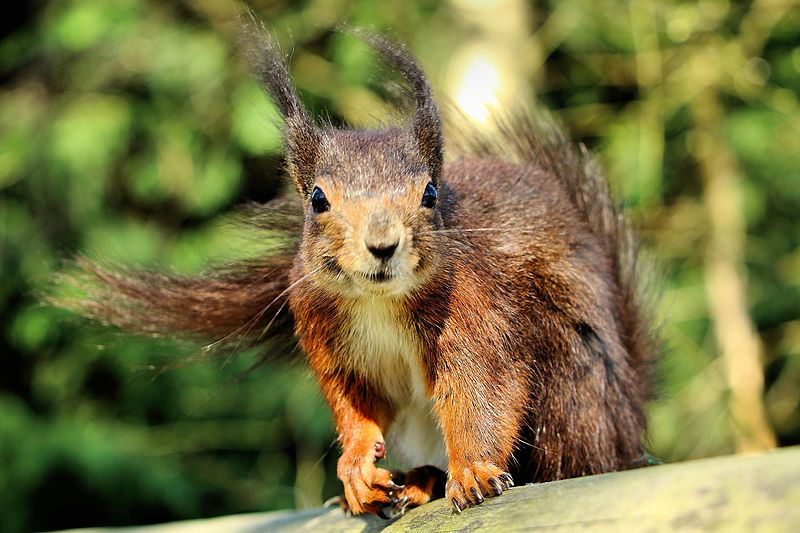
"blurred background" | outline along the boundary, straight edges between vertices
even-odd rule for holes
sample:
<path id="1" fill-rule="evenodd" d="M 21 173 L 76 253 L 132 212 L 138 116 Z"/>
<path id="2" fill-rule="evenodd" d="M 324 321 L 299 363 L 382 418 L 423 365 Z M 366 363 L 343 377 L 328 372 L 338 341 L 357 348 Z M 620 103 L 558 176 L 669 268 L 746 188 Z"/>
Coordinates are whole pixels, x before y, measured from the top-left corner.
<path id="1" fill-rule="evenodd" d="M 315 505 L 340 492 L 334 469 L 337 453 L 330 417 L 303 362 L 269 364 L 243 375 L 256 356 L 248 351 L 225 359 L 198 356 L 199 346 L 126 336 L 37 301 L 64 259 L 80 253 L 107 261 L 192 272 L 267 248 L 270 243 L 231 224 L 231 215 L 244 200 L 267 201 L 283 190 L 280 131 L 275 109 L 254 84 L 234 48 L 236 3 L 207 0 L 67 0 L 22 2 L 3 13 L 0 58 L 0 531 L 143 523 Z M 409 45 L 429 73 L 434 87 L 478 125 L 486 123 L 491 107 L 521 101 L 551 109 L 573 135 L 598 153 L 660 273 L 661 302 L 657 308 L 667 349 L 658 369 L 657 397 L 649 408 L 651 453 L 665 462 L 800 444 L 800 9 L 797 1 L 680 1 L 360 0 L 250 1 L 286 50 L 299 91 L 314 115 L 339 123 L 364 124 L 390 113 L 374 56 L 332 29 L 342 20 L 387 32 Z"/>

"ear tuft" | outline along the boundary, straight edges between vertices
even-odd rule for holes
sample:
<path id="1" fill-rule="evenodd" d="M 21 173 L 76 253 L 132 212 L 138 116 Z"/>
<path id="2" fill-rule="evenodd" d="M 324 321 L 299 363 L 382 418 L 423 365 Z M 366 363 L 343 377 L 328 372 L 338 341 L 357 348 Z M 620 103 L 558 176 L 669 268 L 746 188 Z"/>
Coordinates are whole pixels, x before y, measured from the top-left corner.
<path id="1" fill-rule="evenodd" d="M 426 76 L 406 47 L 367 30 L 360 28 L 346 30 L 359 37 L 373 47 L 387 63 L 397 70 L 412 89 L 416 105 L 416 109 L 412 127 L 419 151 L 425 160 L 433 183 L 438 186 L 441 175 L 443 163 L 443 139 L 441 119 Z"/>
<path id="2" fill-rule="evenodd" d="M 278 108 L 285 119 L 284 138 L 288 171 L 294 180 L 298 190 L 304 198 L 309 196 L 313 184 L 321 143 L 321 133 L 311 119 L 298 97 L 290 78 L 286 64 L 282 58 L 274 41 L 269 35 L 263 22 L 248 8 L 246 12 L 239 15 L 239 45 L 250 66 L 253 75 Z"/>
<path id="3" fill-rule="evenodd" d="M 308 119 L 295 116 L 287 116 L 285 122 L 285 144 L 287 168 L 290 174 L 294 179 L 299 192 L 304 199 L 310 197 L 314 182 L 321 144 L 321 131 Z"/>

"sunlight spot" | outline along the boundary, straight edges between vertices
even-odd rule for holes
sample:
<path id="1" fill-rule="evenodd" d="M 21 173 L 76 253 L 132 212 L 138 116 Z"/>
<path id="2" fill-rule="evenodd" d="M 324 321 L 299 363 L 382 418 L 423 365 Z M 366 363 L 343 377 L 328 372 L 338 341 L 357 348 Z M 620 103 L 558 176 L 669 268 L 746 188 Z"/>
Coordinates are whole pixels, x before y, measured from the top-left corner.
<path id="1" fill-rule="evenodd" d="M 497 105 L 497 97 L 500 87 L 500 74 L 497 68 L 487 57 L 479 55 L 473 58 L 467 67 L 457 87 L 455 99 L 460 108 L 470 117 L 482 123 L 486 123 L 490 116 L 490 109 Z"/>

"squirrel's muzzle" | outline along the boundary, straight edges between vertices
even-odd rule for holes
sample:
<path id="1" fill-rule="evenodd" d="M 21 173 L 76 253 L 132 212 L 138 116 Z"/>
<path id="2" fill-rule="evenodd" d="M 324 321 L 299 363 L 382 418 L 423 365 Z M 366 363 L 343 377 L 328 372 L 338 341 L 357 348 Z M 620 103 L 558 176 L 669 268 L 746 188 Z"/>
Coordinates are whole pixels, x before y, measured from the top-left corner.
<path id="1" fill-rule="evenodd" d="M 370 254 L 380 261 L 387 261 L 394 256 L 401 243 L 402 229 L 399 225 L 398 221 L 388 213 L 383 212 L 372 214 L 366 228 L 364 239 L 365 245 Z"/>

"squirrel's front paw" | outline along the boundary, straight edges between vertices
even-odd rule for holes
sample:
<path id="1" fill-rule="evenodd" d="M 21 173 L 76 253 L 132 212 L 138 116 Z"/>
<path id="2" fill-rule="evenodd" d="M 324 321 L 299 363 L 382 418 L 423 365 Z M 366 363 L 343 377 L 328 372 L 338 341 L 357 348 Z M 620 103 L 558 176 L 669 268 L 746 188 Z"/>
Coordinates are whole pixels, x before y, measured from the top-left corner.
<path id="1" fill-rule="evenodd" d="M 452 504 L 455 512 L 460 512 L 470 505 L 476 505 L 482 503 L 486 497 L 496 496 L 511 488 L 514 484 L 511 475 L 503 471 L 492 463 L 476 461 L 454 468 L 450 468 L 445 490 L 446 497 Z"/>
<path id="2" fill-rule="evenodd" d="M 364 513 L 383 514 L 383 509 L 393 503 L 396 499 L 396 493 L 404 487 L 394 483 L 391 472 L 384 469 L 376 468 L 371 460 L 352 461 L 354 462 L 340 460 L 339 471 L 339 477 L 343 483 L 347 508 L 352 514 L 356 515 Z"/>

